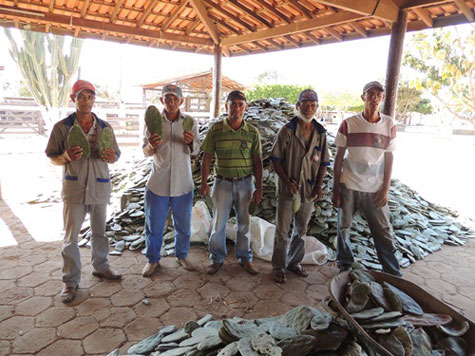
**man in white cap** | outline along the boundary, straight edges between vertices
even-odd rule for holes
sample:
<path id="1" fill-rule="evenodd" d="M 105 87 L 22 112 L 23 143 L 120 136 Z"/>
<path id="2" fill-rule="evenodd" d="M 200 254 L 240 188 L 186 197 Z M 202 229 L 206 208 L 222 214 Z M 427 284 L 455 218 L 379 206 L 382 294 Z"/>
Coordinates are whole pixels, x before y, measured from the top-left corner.
<path id="1" fill-rule="evenodd" d="M 337 261 L 341 271 L 349 270 L 354 261 L 350 239 L 350 231 L 354 214 L 358 209 L 362 211 L 369 225 L 378 257 L 384 272 L 399 276 L 401 275 L 398 261 L 395 256 L 395 249 L 392 238 L 393 232 L 389 218 L 388 197 L 390 185 L 395 144 L 396 128 L 393 120 L 379 112 L 380 106 L 385 97 L 385 91 L 383 85 L 375 80 L 364 85 L 362 97 L 364 104 L 364 111 L 343 121 L 338 131 L 335 141 L 337 152 L 334 165 L 333 192 L 333 204 L 338 208 Z"/>
<path id="2" fill-rule="evenodd" d="M 109 242 L 105 234 L 106 208 L 110 198 L 111 190 L 108 164 L 115 162 L 121 154 L 114 136 L 113 148 L 99 152 L 98 140 L 103 129 L 107 127 L 112 130 L 110 124 L 100 119 L 91 111 L 95 101 L 95 88 L 89 81 L 79 80 L 73 85 L 70 97 L 76 106 L 76 111 L 54 125 L 45 152 L 53 164 L 64 166 L 62 197 L 64 204 L 63 216 L 65 233 L 62 253 L 63 259 L 63 278 L 64 287 L 61 293 L 61 300 L 65 303 L 69 303 L 74 300 L 81 276 L 81 264 L 78 243 L 78 235 L 85 217 L 89 212 L 91 228 L 91 258 L 94 269 L 93 274 L 98 277 L 114 280 L 121 279 L 121 275 L 110 269 L 108 260 Z M 69 132 L 74 125 L 78 125 L 87 137 L 90 149 L 90 157 L 83 157 L 83 148 L 79 146 L 68 147 L 67 142 Z"/>
<path id="3" fill-rule="evenodd" d="M 145 209 L 146 256 L 148 261 L 143 269 L 142 276 L 149 277 L 160 268 L 160 255 L 163 239 L 163 232 L 170 205 L 172 213 L 175 232 L 175 255 L 178 263 L 186 270 L 191 271 L 195 269 L 191 262 L 187 258 L 190 245 L 191 227 L 191 216 L 193 201 L 193 192 L 194 186 L 191 165 L 191 155 L 196 155 L 199 151 L 200 146 L 198 126 L 193 119 L 193 128 L 189 131 L 183 130 L 183 122 L 190 117 L 182 113 L 179 108 L 184 101 L 181 89 L 175 85 L 165 85 L 162 90 L 161 103 L 165 106 L 162 114 L 163 130 L 162 135 L 152 134 L 146 129 L 144 137 L 143 151 L 146 156 L 153 156 L 152 171 L 146 186 L 145 201 Z"/>
<path id="4" fill-rule="evenodd" d="M 316 121 L 315 117 L 318 107 L 318 95 L 313 89 L 305 89 L 300 93 L 298 102 L 296 103 L 297 115 L 279 131 L 271 152 L 271 160 L 275 171 L 279 177 L 278 186 L 278 203 L 276 221 L 276 228 L 272 261 L 274 280 L 278 283 L 286 283 L 286 269 L 302 277 L 307 277 L 307 272 L 301 264 L 305 251 L 305 244 L 304 237 L 307 231 L 314 203 L 322 198 L 322 184 L 329 161 L 326 132 L 325 128 Z M 294 210 L 294 198 L 296 194 L 301 202 L 299 208 Z M 289 235 L 292 220 L 294 224 L 293 233 Z"/>

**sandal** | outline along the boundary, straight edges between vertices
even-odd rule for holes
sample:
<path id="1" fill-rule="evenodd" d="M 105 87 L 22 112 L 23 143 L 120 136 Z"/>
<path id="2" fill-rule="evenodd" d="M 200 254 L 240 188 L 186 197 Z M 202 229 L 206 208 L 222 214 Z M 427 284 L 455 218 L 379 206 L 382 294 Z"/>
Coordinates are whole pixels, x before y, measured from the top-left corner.
<path id="1" fill-rule="evenodd" d="M 282 284 L 286 283 L 287 279 L 285 273 L 285 271 L 281 270 L 273 270 L 272 274 L 273 276 L 274 281 L 277 283 Z"/>
<path id="2" fill-rule="evenodd" d="M 296 267 L 290 268 L 289 266 L 288 270 L 298 275 L 299 276 L 304 278 L 308 276 L 308 272 L 306 272 L 302 265 L 298 264 Z"/>

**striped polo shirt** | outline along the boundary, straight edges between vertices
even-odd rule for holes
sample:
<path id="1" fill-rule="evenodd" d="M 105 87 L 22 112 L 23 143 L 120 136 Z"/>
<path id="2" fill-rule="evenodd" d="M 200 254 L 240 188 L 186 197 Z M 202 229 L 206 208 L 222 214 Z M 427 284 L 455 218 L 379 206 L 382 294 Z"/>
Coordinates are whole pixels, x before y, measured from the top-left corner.
<path id="1" fill-rule="evenodd" d="M 215 174 L 230 178 L 236 178 L 248 176 L 254 173 L 252 156 L 257 155 L 261 155 L 262 151 L 259 133 L 256 127 L 244 121 L 239 129 L 233 130 L 225 118 L 224 120 L 214 123 L 209 130 L 202 146 L 203 151 L 212 155 L 216 154 L 215 169 Z"/>
<path id="2" fill-rule="evenodd" d="M 341 124 L 334 143 L 339 147 L 343 147 L 347 148 L 343 162 L 343 169 L 341 177 L 341 182 L 345 184 L 346 188 L 358 191 L 371 193 L 376 192 L 381 189 L 384 177 L 385 152 L 392 152 L 395 148 L 396 127 L 392 119 L 388 116 L 380 114 L 380 120 L 375 123 L 369 122 L 364 118 L 362 113 L 346 119 Z"/>

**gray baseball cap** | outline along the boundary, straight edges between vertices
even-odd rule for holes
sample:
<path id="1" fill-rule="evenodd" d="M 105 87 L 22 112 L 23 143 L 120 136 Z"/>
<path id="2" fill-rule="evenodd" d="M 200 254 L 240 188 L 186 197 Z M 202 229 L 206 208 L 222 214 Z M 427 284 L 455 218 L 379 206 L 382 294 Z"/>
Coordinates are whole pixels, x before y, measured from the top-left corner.
<path id="1" fill-rule="evenodd" d="M 162 97 L 164 97 L 169 94 L 173 95 L 180 99 L 182 98 L 182 91 L 178 86 L 171 84 L 167 85 L 165 85 L 162 90 Z"/>
<path id="2" fill-rule="evenodd" d="M 385 91 L 384 87 L 380 82 L 376 81 L 371 81 L 364 86 L 363 90 L 363 94 L 367 92 L 369 90 L 375 88 L 380 90 L 383 92 Z"/>

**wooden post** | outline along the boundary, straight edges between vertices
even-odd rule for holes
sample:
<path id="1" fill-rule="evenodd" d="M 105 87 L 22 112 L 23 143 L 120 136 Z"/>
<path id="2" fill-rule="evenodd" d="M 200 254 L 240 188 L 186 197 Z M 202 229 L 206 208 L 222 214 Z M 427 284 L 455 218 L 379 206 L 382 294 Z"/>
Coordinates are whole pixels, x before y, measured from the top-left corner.
<path id="1" fill-rule="evenodd" d="M 220 113 L 220 108 L 221 86 L 222 79 L 221 66 L 221 56 L 222 58 L 221 48 L 218 44 L 214 48 L 214 56 L 213 79 L 213 97 L 212 114 L 212 118 L 217 117 Z"/>
<path id="2" fill-rule="evenodd" d="M 391 36 L 386 77 L 386 97 L 384 103 L 383 113 L 394 118 L 394 116 L 397 98 L 397 93 L 401 61 L 404 45 L 404 39 L 407 27 L 407 22 L 408 14 L 407 10 L 399 10 L 398 21 L 392 25 L 391 32 Z"/>

